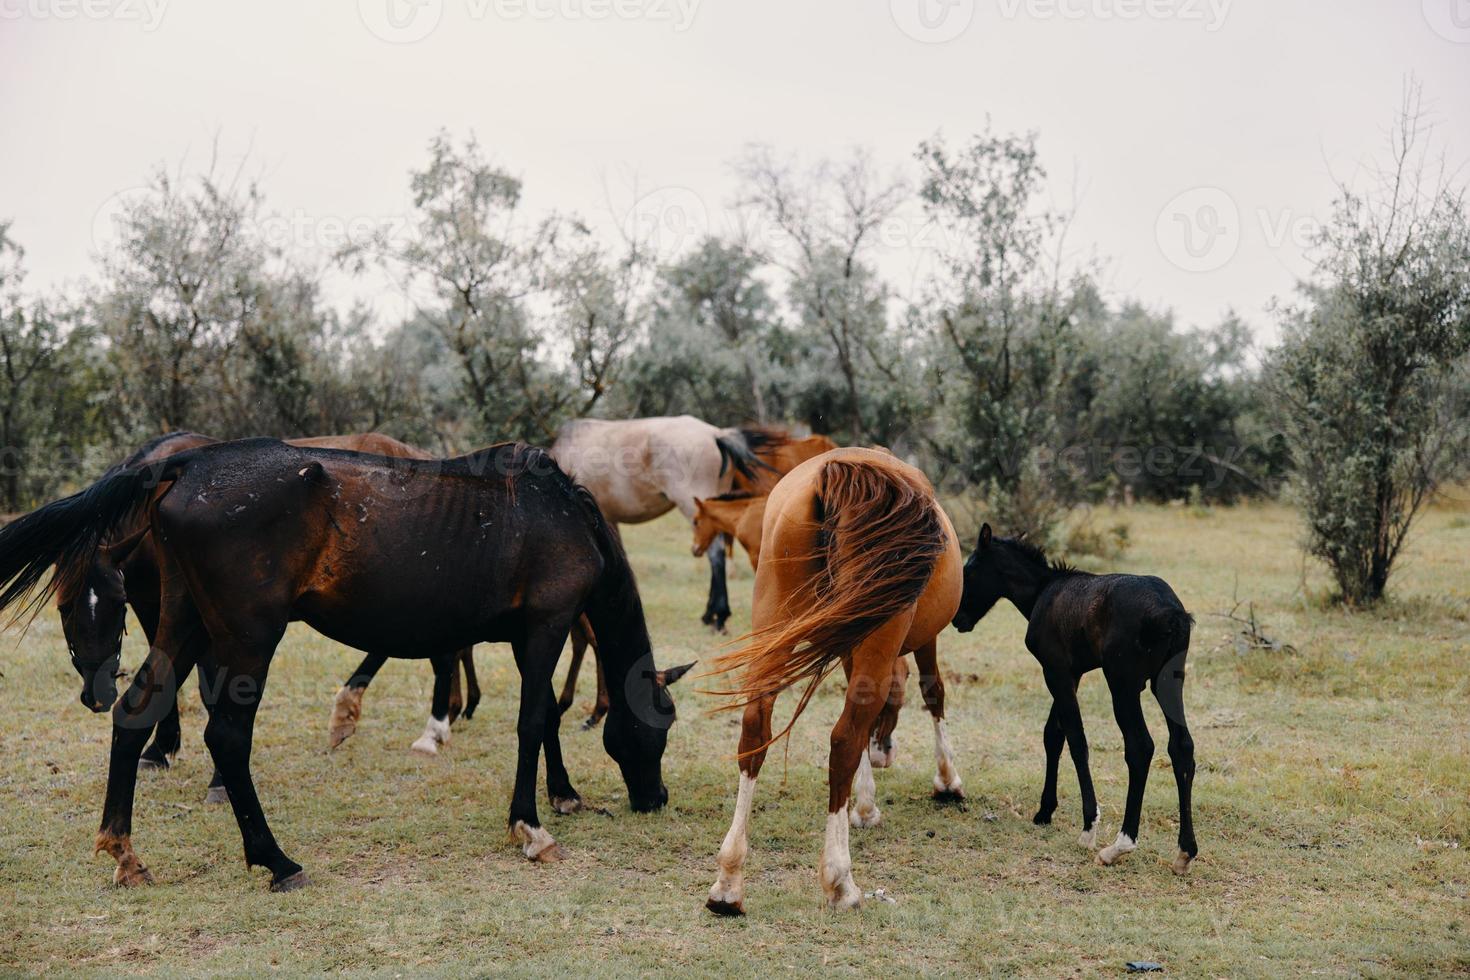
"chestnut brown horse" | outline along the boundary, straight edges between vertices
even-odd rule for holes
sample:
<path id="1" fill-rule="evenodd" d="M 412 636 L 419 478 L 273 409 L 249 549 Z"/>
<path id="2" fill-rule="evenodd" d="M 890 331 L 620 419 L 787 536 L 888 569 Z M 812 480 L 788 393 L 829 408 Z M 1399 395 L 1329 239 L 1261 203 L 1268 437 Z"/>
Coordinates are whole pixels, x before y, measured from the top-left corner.
<path id="1" fill-rule="evenodd" d="M 807 682 L 791 722 L 776 738 L 788 734 L 820 682 L 840 663 L 850 675 L 844 708 L 831 736 L 828 813 L 819 877 L 830 907 L 857 907 L 863 897 L 852 877 L 847 828 L 878 818 L 848 807 L 854 776 L 867 758 L 865 750 L 874 722 L 887 700 L 896 661 L 908 650 L 932 656 L 937 636 L 958 609 L 962 586 L 960 549 L 952 527 L 923 473 L 884 452 L 841 448 L 802 463 L 776 485 L 768 500 L 762 536 L 764 559 L 757 570 L 750 644 L 715 661 L 716 670 L 737 671 L 731 693 L 745 707 L 739 747 L 739 783 L 734 818 L 719 853 L 719 874 L 706 903 L 718 915 L 744 914 L 743 872 L 756 781 L 772 738 L 772 713 L 776 695 L 800 681 Z M 942 720 L 936 720 L 936 796 L 962 791 Z"/>
<path id="2" fill-rule="evenodd" d="M 95 712 L 109 708 L 117 696 L 113 676 L 118 673 L 121 644 L 129 605 L 151 646 L 158 629 L 160 579 L 155 549 L 147 530 L 147 515 L 140 510 L 124 523 L 97 552 L 91 567 L 83 571 L 71 570 L 62 575 L 81 586 L 74 594 L 58 592 L 57 605 L 69 651 L 84 680 L 81 701 Z M 415 750 L 434 755 L 442 741 L 437 736 L 464 710 L 465 718 L 471 717 L 480 697 L 470 648 L 455 652 L 452 661 L 436 665 L 436 693 L 427 731 L 414 744 Z M 296 446 L 343 449 L 401 459 L 429 459 L 428 453 L 377 432 L 286 440 Z M 332 748 L 353 732 L 360 716 L 362 693 L 385 660 L 370 654 L 357 669 L 338 696 L 331 725 Z M 200 433 L 177 431 L 150 440 L 123 461 L 118 469 L 153 464 L 182 451 L 220 442 Z M 157 724 L 152 742 L 139 759 L 142 768 L 167 768 L 182 744 L 177 701 Z M 217 771 L 211 781 L 208 802 L 225 802 L 222 779 Z M 463 694 L 459 680 L 460 664 L 465 676 Z"/>
<path id="3" fill-rule="evenodd" d="M 753 569 L 757 569 L 759 562 L 761 528 L 764 517 L 767 495 L 758 495 L 745 491 L 735 491 L 715 497 L 695 500 L 692 553 L 697 557 L 702 556 L 718 537 L 738 541 L 745 550 Z"/>
<path id="4" fill-rule="evenodd" d="M 536 813 L 539 756 L 545 750 L 548 794 L 556 811 L 571 812 L 581 805 L 562 762 L 551 678 L 572 623 L 585 612 L 598 637 L 611 700 L 603 744 L 620 768 L 634 811 L 656 810 L 668 801 L 660 766 L 674 710 L 666 687 L 686 669 L 660 673 L 654 664 L 639 594 L 624 552 L 589 494 L 566 477 L 544 451 L 510 443 L 449 460 L 394 460 L 344 451 L 295 447 L 270 439 L 202 446 L 146 467 L 117 470 L 86 490 L 41 508 L 0 529 L 0 611 L 31 596 L 53 565 L 59 570 L 28 606 L 32 613 L 51 590 L 72 588 L 65 571 L 88 567 L 101 542 L 138 507 L 146 507 L 161 574 L 159 631 L 147 659 L 115 706 L 107 795 L 96 847 L 116 859 L 115 883 L 132 886 L 152 880 L 130 842 L 137 763 L 149 731 L 176 693 L 176 680 L 197 663 L 210 712 L 204 738 L 228 790 L 249 865 L 269 868 L 272 890 L 289 890 L 307 883 L 302 868 L 283 853 L 269 829 L 249 770 L 254 723 L 276 647 L 293 619 L 366 652 L 413 659 L 446 654 L 478 642 L 510 642 L 521 677 L 517 768 L 508 824 L 526 857 L 553 860 L 560 852 Z"/>

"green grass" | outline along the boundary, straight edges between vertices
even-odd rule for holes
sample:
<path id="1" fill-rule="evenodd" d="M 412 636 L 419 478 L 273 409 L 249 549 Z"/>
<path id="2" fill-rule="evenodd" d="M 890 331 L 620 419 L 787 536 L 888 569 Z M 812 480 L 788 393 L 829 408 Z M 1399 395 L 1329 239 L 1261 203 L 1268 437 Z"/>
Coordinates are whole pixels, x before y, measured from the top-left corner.
<path id="1" fill-rule="evenodd" d="M 737 722 L 684 682 L 664 769 L 672 804 L 658 815 L 634 815 L 597 734 L 563 733 L 570 771 L 590 810 L 564 818 L 541 812 L 569 859 L 548 867 L 526 863 L 504 832 L 514 761 L 515 671 L 505 648 L 479 648 L 486 702 L 435 760 L 407 751 L 425 717 L 431 673 L 423 663 L 390 663 L 366 697 L 364 724 L 336 754 L 323 751 L 330 699 L 360 656 L 294 627 L 279 652 L 256 730 L 254 774 L 277 838 L 315 882 L 300 893 L 269 895 L 264 870 L 246 872 L 231 812 L 201 804 L 208 773 L 198 703 L 186 704 L 184 750 L 172 771 L 141 777 L 133 840 L 158 884 L 129 892 L 111 888 L 111 859 L 90 856 L 105 782 L 108 722 L 83 711 L 54 614 L 47 612 L 23 638 L 6 633 L 0 661 L 0 971 L 225 973 L 341 970 L 357 973 L 694 974 L 838 969 L 878 976 L 913 972 L 1060 976 L 1120 973 L 1126 960 L 1157 959 L 1172 976 L 1396 975 L 1470 973 L 1470 566 L 1470 528 L 1446 510 L 1425 517 L 1381 611 L 1326 611 L 1312 599 L 1326 580 L 1299 557 L 1292 513 L 1254 505 L 1193 515 L 1175 507 L 1129 510 L 1131 550 L 1113 567 L 1164 575 L 1198 618 L 1186 696 L 1200 769 L 1195 794 L 1200 857 L 1186 879 L 1170 874 L 1177 808 L 1158 706 L 1145 706 L 1158 746 L 1137 851 L 1117 868 L 1099 868 L 1076 843 L 1079 807 L 1070 762 L 1063 761 L 1061 810 L 1050 829 L 1029 823 L 1040 790 L 1045 699 L 1038 669 L 1022 647 L 1023 619 L 1005 604 L 968 636 L 941 635 L 951 734 L 970 799 L 964 810 L 931 803 L 931 730 L 911 679 L 896 768 L 877 772 L 883 825 L 851 834 L 857 884 L 895 898 L 843 916 L 825 912 L 816 875 L 825 807 L 826 734 L 840 706 L 840 683 L 830 682 L 797 727 L 787 759 L 775 751 L 760 780 L 752 829 L 745 919 L 717 920 L 702 908 L 734 799 Z M 698 623 L 705 566 L 688 556 L 686 525 L 670 518 L 626 531 L 661 666 L 710 655 L 718 646 Z M 1100 675 L 1084 681 L 1083 703 L 1104 819 L 1101 841 L 1116 831 L 1126 781 L 1120 741 Z M 1297 651 L 1237 653 L 1223 611 L 1249 598 L 1268 632 Z M 742 555 L 731 585 L 738 629 L 747 624 L 752 577 Z M 143 646 L 135 630 L 125 660 L 136 665 Z"/>

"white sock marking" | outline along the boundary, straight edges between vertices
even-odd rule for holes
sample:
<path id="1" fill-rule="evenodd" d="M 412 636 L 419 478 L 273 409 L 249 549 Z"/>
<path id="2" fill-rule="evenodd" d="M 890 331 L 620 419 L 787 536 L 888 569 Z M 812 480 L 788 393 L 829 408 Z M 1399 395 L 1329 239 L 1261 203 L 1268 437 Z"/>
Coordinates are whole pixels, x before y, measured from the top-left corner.
<path id="1" fill-rule="evenodd" d="M 830 907 L 838 908 L 854 908 L 861 904 L 861 893 L 853 882 L 848 830 L 849 819 L 845 809 L 841 811 L 828 814 L 819 876 Z"/>
<path id="2" fill-rule="evenodd" d="M 542 827 L 531 827 L 523 821 L 517 821 L 513 828 L 516 839 L 522 844 L 523 854 L 529 859 L 534 860 L 546 850 L 556 846 L 554 838 Z"/>
<path id="3" fill-rule="evenodd" d="M 872 766 L 868 753 L 864 752 L 861 757 L 855 781 L 854 801 L 849 813 L 852 827 L 867 828 L 876 826 L 881 820 L 881 813 L 875 801 L 876 787 Z"/>
<path id="4" fill-rule="evenodd" d="M 447 743 L 450 736 L 450 727 L 448 721 L 435 718 L 431 716 L 428 721 L 424 732 L 411 746 L 411 750 L 430 755 L 436 755 L 440 745 Z"/>
<path id="5" fill-rule="evenodd" d="M 732 823 L 723 841 L 718 857 L 719 871 L 717 880 L 711 888 L 709 895 L 710 901 L 738 905 L 743 902 L 743 864 L 748 852 L 748 825 L 752 808 L 756 779 L 742 772 L 740 776 L 735 811 Z"/>
<path id="6" fill-rule="evenodd" d="M 934 718 L 935 754 L 937 771 L 934 781 L 935 792 L 959 793 L 962 788 L 962 782 L 955 767 L 952 749 L 948 737 L 945 722 L 942 718 Z"/>
<path id="7" fill-rule="evenodd" d="M 1105 865 L 1111 865 L 1123 856 L 1135 850 L 1136 846 L 1135 840 L 1120 831 L 1114 843 L 1098 853 L 1098 860 Z"/>

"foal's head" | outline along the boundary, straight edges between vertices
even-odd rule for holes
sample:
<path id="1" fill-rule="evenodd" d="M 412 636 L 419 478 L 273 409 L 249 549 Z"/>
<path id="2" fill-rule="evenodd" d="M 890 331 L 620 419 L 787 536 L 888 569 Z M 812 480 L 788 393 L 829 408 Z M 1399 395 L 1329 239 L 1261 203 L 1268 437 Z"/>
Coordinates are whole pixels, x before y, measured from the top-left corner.
<path id="1" fill-rule="evenodd" d="M 94 712 L 101 712 L 111 707 L 117 696 L 115 677 L 118 672 L 126 613 L 126 599 L 122 571 L 103 549 L 85 571 L 64 582 L 58 593 L 58 608 L 72 663 L 82 680 L 81 703 Z"/>
<path id="2" fill-rule="evenodd" d="M 668 688 L 693 667 L 692 663 L 664 670 L 643 669 L 641 664 L 652 664 L 651 655 L 627 674 L 623 697 L 613 696 L 603 730 L 604 749 L 619 766 L 629 793 L 630 805 L 635 812 L 648 812 L 659 809 L 667 803 L 668 792 L 661 775 L 661 761 L 667 742 L 667 733 L 675 718 L 675 709 Z"/>
<path id="3" fill-rule="evenodd" d="M 961 632 L 969 632 L 1002 597 L 1026 602 L 1024 593 L 1045 576 L 1049 566 L 1043 553 L 1037 548 L 1016 539 L 994 537 L 990 525 L 985 522 L 980 530 L 976 547 L 964 566 L 963 592 L 959 608 L 951 623 Z"/>
<path id="4" fill-rule="evenodd" d="M 693 520 L 693 535 L 692 554 L 696 557 L 702 557 L 720 534 L 734 536 L 739 516 L 753 499 L 749 493 L 736 492 L 709 499 L 695 499 L 695 514 Z"/>

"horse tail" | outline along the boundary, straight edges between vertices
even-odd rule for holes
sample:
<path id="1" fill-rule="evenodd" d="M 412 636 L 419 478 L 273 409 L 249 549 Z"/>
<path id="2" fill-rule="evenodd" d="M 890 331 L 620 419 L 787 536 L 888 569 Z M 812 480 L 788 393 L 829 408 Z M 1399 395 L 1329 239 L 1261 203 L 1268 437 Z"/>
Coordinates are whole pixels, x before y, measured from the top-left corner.
<path id="1" fill-rule="evenodd" d="M 814 557 L 822 568 L 807 585 L 808 593 L 801 611 L 750 635 L 748 645 L 715 660 L 714 671 L 740 671 L 734 689 L 722 692 L 734 699 L 726 708 L 732 708 L 775 695 L 803 679 L 809 681 L 791 722 L 772 742 L 787 734 L 806 706 L 820 681 L 847 655 L 884 624 L 916 604 L 947 544 L 942 521 L 933 496 L 888 468 L 863 461 L 833 460 L 824 465 L 817 481 L 815 508 L 820 525 L 814 530 Z"/>
<path id="2" fill-rule="evenodd" d="M 1141 623 L 1139 633 L 1139 644 L 1146 652 L 1168 656 L 1187 651 L 1194 622 L 1194 617 L 1181 607 L 1175 607 L 1163 611 L 1146 619 Z"/>
<path id="3" fill-rule="evenodd" d="M 754 481 L 759 479 L 759 470 L 764 470 L 774 473 L 779 472 L 758 457 L 749 444 L 747 435 L 743 431 L 735 435 L 716 436 L 714 440 L 720 455 L 720 467 L 719 474 L 722 478 L 727 470 L 733 467 L 735 471 L 747 480 Z"/>
<path id="4" fill-rule="evenodd" d="M 148 492 L 170 477 L 173 466 L 156 466 L 116 469 L 85 490 L 46 505 L 0 528 L 0 608 L 1 612 L 32 594 L 49 568 L 57 568 L 48 583 L 13 614 L 10 624 L 33 617 L 46 600 L 60 588 L 64 597 L 79 589 L 102 541 L 145 500 Z"/>

